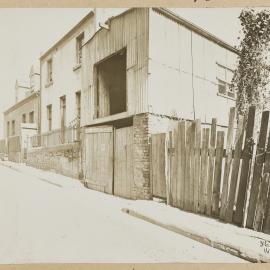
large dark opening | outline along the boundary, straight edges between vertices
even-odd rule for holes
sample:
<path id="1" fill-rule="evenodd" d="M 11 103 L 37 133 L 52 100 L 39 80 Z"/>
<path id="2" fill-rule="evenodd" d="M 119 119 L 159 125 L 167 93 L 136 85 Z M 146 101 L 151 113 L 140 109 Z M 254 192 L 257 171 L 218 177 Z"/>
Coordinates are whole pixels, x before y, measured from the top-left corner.
<path id="1" fill-rule="evenodd" d="M 97 117 L 103 117 L 119 113 L 126 111 L 126 50 L 122 50 L 122 51 L 118 53 L 103 61 L 96 66 L 97 70 L 97 90 L 96 94 L 97 112 Z"/>

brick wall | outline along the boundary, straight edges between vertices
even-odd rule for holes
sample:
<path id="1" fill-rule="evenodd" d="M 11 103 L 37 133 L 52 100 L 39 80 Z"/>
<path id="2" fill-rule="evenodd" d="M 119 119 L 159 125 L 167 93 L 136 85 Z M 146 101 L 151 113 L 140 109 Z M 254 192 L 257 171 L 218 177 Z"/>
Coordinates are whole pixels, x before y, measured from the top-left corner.
<path id="1" fill-rule="evenodd" d="M 134 195 L 135 199 L 151 199 L 152 195 L 150 179 L 150 140 L 151 134 L 160 133 L 167 133 L 177 126 L 177 120 L 174 120 L 167 117 L 150 114 L 140 114 L 135 116 L 134 117 L 133 122 L 134 130 L 134 162 Z"/>
<path id="2" fill-rule="evenodd" d="M 39 148 L 28 150 L 26 164 L 33 167 L 45 170 L 50 170 L 63 175 L 76 178 L 80 178 L 80 147 L 79 143 L 73 143 L 75 144 L 60 145 L 52 147 L 46 148 Z"/>
<path id="3" fill-rule="evenodd" d="M 140 114 L 135 116 L 133 120 L 134 144 L 133 148 L 134 152 L 133 155 L 134 159 L 134 195 L 135 199 L 151 199 L 150 180 L 150 147 L 148 119 L 148 114 Z"/>

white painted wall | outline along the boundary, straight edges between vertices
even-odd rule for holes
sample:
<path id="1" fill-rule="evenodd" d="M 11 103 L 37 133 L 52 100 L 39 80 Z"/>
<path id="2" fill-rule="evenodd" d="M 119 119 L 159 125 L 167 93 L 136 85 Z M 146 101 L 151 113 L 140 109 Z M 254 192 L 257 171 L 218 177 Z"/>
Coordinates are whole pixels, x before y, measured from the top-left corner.
<path id="1" fill-rule="evenodd" d="M 39 111 L 38 102 L 38 96 L 32 94 L 32 97 L 29 97 L 20 103 L 17 107 L 12 110 L 4 115 L 4 135 L 6 138 L 8 134 L 7 129 L 7 122 L 9 122 L 9 135 L 12 136 L 12 122 L 14 119 L 15 123 L 15 132 L 14 136 L 20 135 L 21 133 L 22 115 L 25 114 L 26 116 L 26 123 L 30 124 L 29 123 L 29 114 L 34 111 L 34 123 L 37 124 L 38 122 L 38 115 Z"/>
<path id="2" fill-rule="evenodd" d="M 234 68 L 236 63 L 236 54 L 178 24 L 171 20 L 151 10 L 149 20 L 150 26 L 149 37 L 149 111 L 154 113 L 190 119 L 194 119 L 194 106 L 195 110 L 195 118 L 201 118 L 202 121 L 211 122 L 212 117 L 218 117 L 218 124 L 227 125 L 229 108 L 235 105 L 234 100 L 218 95 L 217 78 L 216 80 L 217 71 L 216 62 L 224 65 L 230 68 Z M 192 73 L 192 65 L 193 67 L 193 76 Z"/>
<path id="3" fill-rule="evenodd" d="M 76 38 L 80 33 L 84 32 L 84 40 L 86 40 L 94 34 L 94 17 L 92 16 L 82 25 L 68 38 L 41 61 L 41 132 L 48 132 L 47 109 L 47 105 L 52 104 L 52 129 L 60 129 L 60 97 L 66 94 L 66 126 L 76 117 L 76 101 L 75 94 L 77 91 L 81 91 L 81 67 L 74 71 L 73 68 L 77 65 L 76 52 Z M 47 60 L 52 58 L 53 64 L 53 84 L 46 88 L 47 80 Z"/>

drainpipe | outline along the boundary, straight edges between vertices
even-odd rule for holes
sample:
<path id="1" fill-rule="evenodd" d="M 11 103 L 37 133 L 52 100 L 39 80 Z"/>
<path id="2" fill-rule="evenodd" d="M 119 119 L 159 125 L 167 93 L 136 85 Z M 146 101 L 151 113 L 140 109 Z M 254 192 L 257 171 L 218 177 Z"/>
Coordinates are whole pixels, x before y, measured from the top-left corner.
<path id="1" fill-rule="evenodd" d="M 41 133 L 41 101 L 42 85 L 42 79 L 41 64 L 41 60 L 39 60 L 39 67 L 40 71 L 39 74 L 40 72 L 39 79 L 39 89 L 38 106 L 38 133 L 37 131 L 38 139 L 38 146 L 41 146 L 41 135 L 40 137 Z"/>
<path id="2" fill-rule="evenodd" d="M 195 97 L 194 82 L 194 73 L 193 58 L 193 49 L 192 30 L 191 33 L 191 59 L 192 75 L 192 102 L 193 112 L 193 116 L 194 120 L 196 119 L 195 106 Z"/>

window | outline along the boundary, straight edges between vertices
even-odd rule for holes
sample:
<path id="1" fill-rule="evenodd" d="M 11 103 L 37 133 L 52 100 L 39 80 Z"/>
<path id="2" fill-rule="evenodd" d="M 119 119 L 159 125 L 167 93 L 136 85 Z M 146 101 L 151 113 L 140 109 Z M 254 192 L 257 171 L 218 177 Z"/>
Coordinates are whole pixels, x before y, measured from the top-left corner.
<path id="1" fill-rule="evenodd" d="M 26 123 L 26 114 L 23 114 L 22 117 L 22 123 Z"/>
<path id="2" fill-rule="evenodd" d="M 52 129 L 52 105 L 48 105 L 47 108 L 47 113 L 48 127 L 48 131 L 51 131 Z"/>
<path id="3" fill-rule="evenodd" d="M 84 33 L 80 34 L 76 39 L 76 52 L 77 64 L 81 64 L 82 60 L 82 48 L 84 37 Z"/>
<path id="4" fill-rule="evenodd" d="M 34 111 L 33 111 L 29 113 L 29 123 L 34 123 Z"/>
<path id="5" fill-rule="evenodd" d="M 76 123 L 76 128 L 77 126 L 76 135 L 76 140 L 79 140 L 80 138 L 80 133 L 81 117 L 81 92 L 79 91 L 77 92 L 76 93 L 76 120 L 77 118 Z"/>
<path id="6" fill-rule="evenodd" d="M 8 138 L 10 135 L 10 122 L 8 120 L 7 125 L 7 134 L 6 132 Z"/>
<path id="7" fill-rule="evenodd" d="M 13 136 L 14 134 L 15 136 L 15 120 L 12 120 L 12 128 L 11 126 L 12 130 L 11 132 Z"/>
<path id="8" fill-rule="evenodd" d="M 77 92 L 76 93 L 76 114 L 77 114 L 76 116 L 78 119 L 79 122 L 81 118 L 81 92 L 79 91 Z"/>
<path id="9" fill-rule="evenodd" d="M 235 92 L 231 91 L 230 86 L 233 76 L 233 70 L 230 69 L 224 66 L 217 63 L 217 76 L 218 92 L 219 94 L 227 96 L 233 98 L 235 98 Z"/>
<path id="10" fill-rule="evenodd" d="M 52 75 L 52 59 L 49 59 L 47 62 L 47 81 L 48 83 L 52 83 L 53 80 Z"/>

